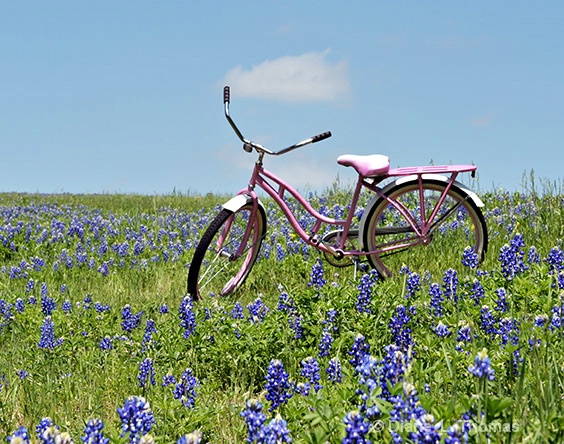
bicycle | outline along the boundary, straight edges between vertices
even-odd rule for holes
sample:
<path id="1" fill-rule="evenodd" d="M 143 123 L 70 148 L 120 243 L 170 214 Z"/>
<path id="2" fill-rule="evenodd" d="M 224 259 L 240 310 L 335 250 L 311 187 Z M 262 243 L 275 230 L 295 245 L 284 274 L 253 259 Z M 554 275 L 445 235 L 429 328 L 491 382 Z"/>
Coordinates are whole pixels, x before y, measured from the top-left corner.
<path id="1" fill-rule="evenodd" d="M 241 286 L 249 274 L 256 260 L 267 230 L 266 209 L 254 190 L 259 186 L 282 211 L 293 229 L 302 240 L 323 253 L 327 261 L 334 266 L 341 267 L 368 262 L 383 278 L 392 276 L 393 272 L 382 260 L 393 254 L 408 251 L 413 247 L 438 244 L 440 248 L 448 248 L 458 236 L 463 235 L 478 261 L 482 261 L 487 250 L 488 239 L 487 228 L 481 209 L 485 205 L 475 193 L 456 180 L 459 173 L 470 172 L 475 177 L 476 165 L 449 165 L 390 168 L 389 157 L 378 154 L 361 156 L 348 154 L 338 156 L 337 163 L 354 169 L 359 174 L 345 219 L 336 219 L 321 214 L 297 190 L 263 166 L 265 155 L 278 156 L 330 137 L 332 133 L 326 132 L 309 138 L 278 151 L 272 151 L 245 138 L 230 116 L 230 89 L 226 85 L 223 98 L 225 117 L 240 140 L 246 152 L 258 154 L 248 186 L 223 205 L 221 210 L 204 233 L 195 250 L 187 278 L 187 291 L 195 301 L 205 294 L 229 295 Z M 315 221 L 309 233 L 305 231 L 285 199 L 286 192 L 290 194 Z M 365 188 L 374 194 L 364 210 L 357 228 L 352 226 L 360 194 Z M 337 228 L 321 234 L 322 226 Z"/>

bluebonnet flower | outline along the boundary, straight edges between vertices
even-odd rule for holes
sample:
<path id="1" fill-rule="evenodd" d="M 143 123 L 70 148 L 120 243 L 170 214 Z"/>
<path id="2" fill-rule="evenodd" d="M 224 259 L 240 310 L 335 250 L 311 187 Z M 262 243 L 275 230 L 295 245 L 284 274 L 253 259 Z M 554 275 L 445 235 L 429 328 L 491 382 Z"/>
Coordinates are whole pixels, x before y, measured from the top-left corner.
<path id="1" fill-rule="evenodd" d="M 534 321 L 534 326 L 539 328 L 543 328 L 547 323 L 549 318 L 547 315 L 543 314 L 541 315 L 539 315 L 535 316 Z"/>
<path id="2" fill-rule="evenodd" d="M 508 317 L 499 320 L 499 325 L 497 333 L 500 337 L 500 342 L 502 346 L 510 343 L 513 345 L 517 345 L 519 341 L 519 336 L 518 338 L 519 331 L 518 320 Z"/>
<path id="3" fill-rule="evenodd" d="M 302 316 L 296 313 L 290 316 L 288 320 L 289 327 L 294 331 L 294 335 L 295 339 L 301 339 L 303 334 L 302 320 Z"/>
<path id="4" fill-rule="evenodd" d="M 553 247 L 547 256 L 546 261 L 549 266 L 549 273 L 552 274 L 556 273 L 564 269 L 564 252 L 558 247 Z"/>
<path id="5" fill-rule="evenodd" d="M 131 307 L 128 303 L 123 308 L 121 314 L 122 320 L 121 324 L 123 331 L 131 332 L 139 326 L 143 313 L 142 311 L 135 314 L 132 313 Z"/>
<path id="6" fill-rule="evenodd" d="M 36 428 L 36 434 L 39 442 L 41 442 L 44 444 L 72 444 L 73 442 L 70 436 L 67 432 L 60 432 L 59 428 L 52 419 L 47 417 L 42 419 L 39 424 Z"/>
<path id="7" fill-rule="evenodd" d="M 458 299 L 457 291 L 458 285 L 458 278 L 456 270 L 450 268 L 444 272 L 443 285 L 444 296 L 451 299 L 456 302 Z"/>
<path id="8" fill-rule="evenodd" d="M 97 313 L 102 313 L 107 312 L 111 310 L 111 306 L 110 308 L 109 304 L 102 304 L 99 302 L 95 302 L 94 307 Z"/>
<path id="9" fill-rule="evenodd" d="M 487 354 L 487 350 L 484 349 L 480 352 L 479 352 L 475 358 L 474 364 L 468 367 L 468 370 L 471 374 L 480 379 L 486 378 L 491 381 L 495 379 L 495 372 L 491 367 L 491 363 L 490 359 Z"/>
<path id="10" fill-rule="evenodd" d="M 169 312 L 169 306 L 168 308 L 167 304 L 163 303 L 160 308 L 159 311 L 161 314 L 168 314 Z"/>
<path id="11" fill-rule="evenodd" d="M 326 314 L 326 318 L 323 322 L 323 324 L 327 326 L 327 330 L 331 327 L 334 331 L 338 331 L 338 327 L 335 323 L 337 312 L 335 309 L 329 309 Z"/>
<path id="12" fill-rule="evenodd" d="M 261 437 L 263 427 L 266 421 L 266 415 L 262 411 L 263 406 L 260 401 L 254 399 L 246 401 L 246 408 L 240 414 L 244 419 L 247 426 L 247 432 L 248 430 L 246 441 L 249 443 L 258 442 Z"/>
<path id="13" fill-rule="evenodd" d="M 525 243 L 522 235 L 518 233 L 514 236 L 509 245 L 505 244 L 500 250 L 498 260 L 501 265 L 501 272 L 507 280 L 512 280 L 516 275 L 525 271 L 529 267 L 523 262 L 524 252 L 521 248 L 525 246 Z"/>
<path id="14" fill-rule="evenodd" d="M 457 342 L 471 342 L 472 340 L 472 334 L 470 326 L 466 324 L 465 324 L 461 326 L 460 327 L 457 334 Z"/>
<path id="15" fill-rule="evenodd" d="M 432 312 L 435 317 L 440 317 L 443 315 L 444 309 L 442 305 L 443 300 L 444 300 L 442 291 L 438 283 L 432 283 L 429 288 L 428 293 L 431 297 L 430 301 L 430 305 Z"/>
<path id="16" fill-rule="evenodd" d="M 364 336 L 360 334 L 356 334 L 355 338 L 352 346 L 348 353 L 351 357 L 349 360 L 354 369 L 361 365 L 365 357 L 369 355 L 370 347 L 366 341 Z"/>
<path id="17" fill-rule="evenodd" d="M 424 417 L 427 413 L 420 403 L 418 393 L 413 384 L 404 382 L 402 394 L 390 395 L 388 399 L 392 404 L 392 408 L 389 414 L 393 422 L 408 422 L 415 419 L 416 421 Z M 412 433 L 412 439 L 416 442 L 421 442 L 415 437 L 416 433 Z"/>
<path id="18" fill-rule="evenodd" d="M 389 325 L 390 331 L 396 345 L 406 352 L 413 344 L 412 329 L 407 325 L 411 319 L 411 315 L 415 315 L 415 307 L 410 305 L 409 309 L 402 305 L 398 305 L 396 308 L 396 314 L 391 319 Z"/>
<path id="19" fill-rule="evenodd" d="M 445 441 L 444 439 L 445 444 L 465 444 L 469 442 L 469 433 L 472 427 L 470 421 L 464 421 L 462 426 L 457 422 L 447 429 L 446 434 Z"/>
<path id="20" fill-rule="evenodd" d="M 485 297 L 485 291 L 480 281 L 476 279 L 475 278 L 472 284 L 470 295 L 470 298 L 474 300 L 475 307 L 479 305 L 481 300 Z"/>
<path id="21" fill-rule="evenodd" d="M 154 385 L 156 384 L 155 379 L 155 371 L 153 365 L 153 360 L 150 358 L 146 358 L 140 362 L 139 367 L 139 373 L 138 377 L 139 381 L 139 388 L 145 388 L 149 384 Z"/>
<path id="22" fill-rule="evenodd" d="M 553 307 L 550 328 L 552 330 L 559 329 L 562 327 L 564 319 L 564 305 L 557 305 Z"/>
<path id="23" fill-rule="evenodd" d="M 146 321 L 146 325 L 144 335 L 142 339 L 142 346 L 141 353 L 145 353 L 148 344 L 151 342 L 153 333 L 157 333 L 157 329 L 155 323 L 151 318 Z"/>
<path id="24" fill-rule="evenodd" d="M 41 436 L 47 429 L 52 428 L 59 428 L 55 423 L 50 417 L 44 417 L 36 427 L 36 436 L 41 439 Z"/>
<path id="25" fill-rule="evenodd" d="M 51 315 L 56 308 L 56 304 L 53 298 L 49 297 L 46 288 L 47 290 L 47 288 L 44 282 L 42 285 L 42 289 L 41 294 L 42 292 L 41 302 L 42 308 L 42 312 L 44 316 L 51 316 Z"/>
<path id="26" fill-rule="evenodd" d="M 381 378 L 382 398 L 387 399 L 391 394 L 388 388 L 394 386 L 403 379 L 403 376 L 408 366 L 409 359 L 409 355 L 394 344 L 390 344 L 384 348 L 386 353 L 380 364 L 381 364 L 381 372 L 380 376 Z"/>
<path id="27" fill-rule="evenodd" d="M 357 288 L 358 289 L 357 300 L 356 308 L 359 313 L 364 313 L 362 312 L 370 313 L 371 311 L 369 307 L 371 302 L 373 287 L 377 280 L 377 273 L 375 270 L 371 270 L 370 273 L 365 274 L 361 277 L 360 282 Z"/>
<path id="28" fill-rule="evenodd" d="M 276 251 L 276 257 L 277 261 L 281 261 L 284 259 L 285 255 L 285 253 L 280 243 L 277 243 L 275 247 Z"/>
<path id="29" fill-rule="evenodd" d="M 492 337 L 497 333 L 497 321 L 494 316 L 490 310 L 488 306 L 484 305 L 481 309 L 480 316 L 481 327 L 484 332 Z"/>
<path id="30" fill-rule="evenodd" d="M 184 338 L 188 338 L 195 330 L 196 326 L 196 317 L 193 311 L 193 302 L 191 296 L 185 296 L 182 301 L 179 308 L 179 313 L 180 323 L 181 327 L 185 330 L 183 334 Z"/>
<path id="31" fill-rule="evenodd" d="M 35 281 L 32 279 L 34 278 L 29 278 L 28 283 L 27 281 L 25 292 L 26 294 L 31 292 L 34 289 L 35 285 Z"/>
<path id="32" fill-rule="evenodd" d="M 69 300 L 65 300 L 62 305 L 61 307 L 64 313 L 70 313 L 72 310 L 72 305 L 70 301 Z"/>
<path id="33" fill-rule="evenodd" d="M 90 294 L 86 294 L 86 296 L 84 297 L 82 306 L 84 310 L 88 310 L 92 308 L 92 301 L 93 303 L 92 297 Z"/>
<path id="34" fill-rule="evenodd" d="M 22 369 L 17 371 L 16 372 L 16 373 L 20 379 L 21 380 L 23 380 L 29 376 L 29 374 L 26 370 Z"/>
<path id="35" fill-rule="evenodd" d="M 322 336 L 319 345 L 319 351 L 318 355 L 319 357 L 323 357 L 328 356 L 332 348 L 333 338 L 331 334 L 328 330 L 329 329 L 324 329 L 322 333 Z"/>
<path id="36" fill-rule="evenodd" d="M 420 290 L 421 286 L 421 278 L 418 274 L 414 272 L 410 272 L 407 277 L 406 284 L 406 298 L 415 297 L 416 293 Z"/>
<path id="37" fill-rule="evenodd" d="M 61 338 L 57 340 L 55 339 L 54 328 L 54 324 L 51 317 L 47 316 L 44 320 L 43 324 L 41 328 L 41 336 L 37 347 L 44 349 L 53 349 L 60 345 L 64 340 Z"/>
<path id="38" fill-rule="evenodd" d="M 180 400 L 184 406 L 190 409 L 195 406 L 195 401 L 197 394 L 196 390 L 199 386 L 199 381 L 194 375 L 192 369 L 186 368 L 183 373 L 179 382 L 175 386 L 173 392 L 174 398 Z"/>
<path id="39" fill-rule="evenodd" d="M 477 268 L 479 263 L 479 259 L 478 255 L 471 246 L 466 246 L 463 252 L 462 261 L 461 261 L 463 265 L 471 269 Z"/>
<path id="40" fill-rule="evenodd" d="M 36 305 L 37 303 L 37 298 L 36 300 L 35 296 L 31 295 L 28 298 L 28 304 L 31 305 Z"/>
<path id="41" fill-rule="evenodd" d="M 291 443 L 292 439 L 290 435 L 290 432 L 287 426 L 287 423 L 278 413 L 275 418 L 274 418 L 263 428 L 264 438 L 259 441 L 260 443 L 269 444 Z"/>
<path id="42" fill-rule="evenodd" d="M 26 427 L 22 426 L 21 426 L 11 435 L 7 436 L 7 440 L 9 444 L 30 444 L 30 439 L 28 431 Z"/>
<path id="43" fill-rule="evenodd" d="M 109 444 L 110 439 L 105 437 L 103 431 L 104 426 L 103 422 L 99 419 L 90 419 L 86 425 L 84 430 L 84 434 L 80 439 L 86 444 Z"/>
<path id="44" fill-rule="evenodd" d="M 370 430 L 371 426 L 370 422 L 365 419 L 359 411 L 353 411 L 346 414 L 343 420 L 345 427 L 346 435 L 342 440 L 342 444 L 372 444 L 370 440 L 365 438 Z"/>
<path id="45" fill-rule="evenodd" d="M 15 307 L 18 312 L 19 313 L 23 313 L 25 310 L 25 306 L 24 302 L 21 298 L 17 298 L 15 303 Z"/>
<path id="46" fill-rule="evenodd" d="M 176 444 L 200 444 L 202 439 L 202 433 L 199 431 L 194 431 L 190 433 L 185 435 L 184 435 L 178 439 Z"/>
<path id="47" fill-rule="evenodd" d="M 423 443 L 439 443 L 441 440 L 441 436 L 440 431 L 441 427 L 441 423 L 435 424 L 435 419 L 432 415 L 427 413 L 423 415 L 415 420 L 416 432 L 412 434 L 412 438 L 414 442 Z"/>
<path id="48" fill-rule="evenodd" d="M 280 311 L 286 312 L 287 313 L 291 313 L 296 310 L 295 304 L 294 302 L 290 297 L 287 292 L 283 291 L 281 291 L 281 292 L 278 299 L 277 309 Z"/>
<path id="49" fill-rule="evenodd" d="M 172 384 L 176 384 L 177 382 L 175 377 L 171 374 L 167 374 L 162 376 L 162 387 L 165 387 Z"/>
<path id="50" fill-rule="evenodd" d="M 499 287 L 496 291 L 498 298 L 496 302 L 496 307 L 494 308 L 498 311 L 502 312 L 502 313 L 507 311 L 508 307 L 507 306 L 507 301 L 505 289 Z"/>
<path id="51" fill-rule="evenodd" d="M 105 336 L 100 342 L 99 346 L 101 350 L 109 350 L 113 349 L 112 337 L 111 339 L 109 336 Z"/>
<path id="52" fill-rule="evenodd" d="M 309 383 L 313 386 L 316 392 L 320 390 L 323 387 L 320 383 L 320 369 L 319 364 L 315 358 L 310 356 L 301 361 L 302 370 L 300 374 L 308 379 Z"/>
<path id="53" fill-rule="evenodd" d="M 244 309 L 242 305 L 237 301 L 234 306 L 234 307 L 231 312 L 231 317 L 234 319 L 244 319 Z"/>
<path id="54" fill-rule="evenodd" d="M 259 323 L 263 321 L 269 311 L 268 307 L 265 305 L 260 296 L 255 299 L 255 301 L 247 306 L 247 308 L 250 314 L 250 318 L 251 322 L 255 323 Z"/>
<path id="55" fill-rule="evenodd" d="M 306 382 L 300 382 L 296 384 L 295 385 L 294 389 L 296 393 L 300 394 L 306 397 L 310 394 L 311 387 L 310 383 Z"/>
<path id="56" fill-rule="evenodd" d="M 541 261 L 540 255 L 536 247 L 532 245 L 529 249 L 527 256 L 527 262 L 530 264 L 539 264 Z"/>
<path id="57" fill-rule="evenodd" d="M 342 377 L 341 364 L 339 358 L 333 357 L 329 362 L 326 370 L 327 376 L 327 380 L 333 384 L 342 382 Z"/>
<path id="58" fill-rule="evenodd" d="M 324 271 L 322 263 L 320 259 L 318 258 L 315 263 L 312 267 L 310 278 L 310 283 L 309 281 L 308 286 L 314 287 L 316 289 L 320 289 L 326 284 L 326 280 L 324 278 Z"/>
<path id="59" fill-rule="evenodd" d="M 445 338 L 451 335 L 451 331 L 449 330 L 448 326 L 443 323 L 440 320 L 439 322 L 433 329 L 436 335 L 440 337 L 441 338 Z"/>
<path id="60" fill-rule="evenodd" d="M 289 376 L 280 360 L 274 359 L 270 363 L 267 369 L 267 374 L 265 377 L 266 382 L 265 389 L 267 391 L 266 398 L 271 403 L 269 411 L 275 410 L 278 406 L 286 403 L 292 396 L 289 390 L 291 387 L 289 380 Z"/>
<path id="61" fill-rule="evenodd" d="M 143 436 L 149 433 L 154 423 L 156 422 L 148 401 L 142 397 L 132 396 L 127 398 L 123 407 L 117 409 L 122 425 L 122 437 L 129 433 L 129 444 L 138 444 Z"/>

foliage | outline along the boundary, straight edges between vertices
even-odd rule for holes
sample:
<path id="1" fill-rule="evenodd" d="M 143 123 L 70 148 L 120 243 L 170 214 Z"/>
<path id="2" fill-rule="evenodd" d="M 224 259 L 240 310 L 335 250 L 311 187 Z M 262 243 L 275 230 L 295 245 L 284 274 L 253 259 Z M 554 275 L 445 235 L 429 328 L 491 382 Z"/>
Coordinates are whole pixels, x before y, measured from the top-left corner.
<path id="1" fill-rule="evenodd" d="M 557 442 L 563 440 L 564 420 L 563 358 L 564 326 L 564 196 L 554 193 L 514 194 L 501 190 L 482 195 L 490 238 L 488 255 L 478 269 L 463 240 L 420 269 L 413 266 L 425 252 L 417 249 L 402 258 L 406 263 L 393 278 L 383 281 L 365 269 L 333 268 L 311 248 L 305 248 L 273 205 L 267 201 L 269 231 L 256 266 L 241 291 L 228 299 L 211 297 L 195 303 L 185 296 L 186 273 L 200 235 L 217 213 L 218 196 L 0 195 L 0 435 L 16 442 L 66 442 L 70 439 L 98 442 L 266 442 L 322 443 L 327 442 Z M 334 187 L 325 194 L 310 196 L 317 207 L 330 216 L 346 212 L 347 193 Z"/>

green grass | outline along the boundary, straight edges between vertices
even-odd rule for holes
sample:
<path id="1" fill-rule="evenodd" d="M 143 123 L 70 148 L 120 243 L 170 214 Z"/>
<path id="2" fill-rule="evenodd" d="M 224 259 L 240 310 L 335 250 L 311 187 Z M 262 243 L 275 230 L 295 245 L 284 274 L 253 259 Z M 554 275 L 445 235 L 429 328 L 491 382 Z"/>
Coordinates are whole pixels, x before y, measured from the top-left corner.
<path id="1" fill-rule="evenodd" d="M 406 273 L 374 285 L 367 313 L 356 309 L 361 275 L 350 268 L 337 269 L 322 261 L 327 283 L 319 289 L 307 285 L 318 254 L 312 249 L 277 260 L 275 243 L 288 247 L 281 218 L 269 208 L 268 242 L 273 247 L 271 257 L 260 259 L 240 293 L 224 299 L 210 298 L 195 303 L 196 329 L 186 338 L 177 313 L 185 292 L 187 268 L 197 240 L 225 198 L 221 196 L 50 195 L 0 194 L 0 324 L 0 436 L 7 436 L 25 425 L 32 435 L 41 418 L 49 417 L 78 443 L 88 419 L 101 418 L 111 442 L 128 442 L 128 436 L 120 437 L 121 425 L 117 410 L 130 395 L 143 396 L 149 401 L 156 420 L 150 433 L 158 443 L 175 442 L 182 435 L 199 429 L 205 442 L 223 443 L 244 442 L 248 432 L 241 414 L 247 400 L 260 399 L 268 421 L 278 414 L 287 422 L 294 443 L 340 442 L 345 435 L 344 415 L 359 408 L 361 400 L 357 392 L 362 386 L 348 354 L 357 334 L 365 336 L 372 356 L 381 361 L 386 355 L 385 347 L 398 341 L 389 325 L 399 306 L 416 307 L 401 331 L 408 329 L 414 345 L 403 351 L 410 357 L 409 366 L 390 390 L 401 398 L 412 384 L 418 392 L 419 406 L 432 415 L 444 440 L 447 429 L 471 412 L 470 442 L 558 442 L 564 438 L 563 344 L 564 328 L 551 323 L 554 307 L 562 307 L 564 295 L 556 273 L 550 275 L 547 261 L 527 265 L 526 258 L 532 245 L 544 260 L 553 248 L 564 248 L 564 196 L 553 190 L 541 194 L 532 190 L 523 195 L 499 191 L 482 194 L 490 238 L 489 252 L 480 269 L 484 275 L 461 265 L 464 241 L 428 260 L 424 250 L 414 250 L 404 257 L 405 265 L 424 263 L 422 267 L 410 269 L 421 278 L 421 288 L 407 299 Z M 280 359 L 293 382 L 305 382 L 300 363 L 309 356 L 317 357 L 324 387 L 306 397 L 295 392 L 288 402 L 269 413 L 264 381 L 270 361 Z M 394 431 L 408 441 L 415 421 L 393 421 L 393 406 L 382 393 L 374 392 L 368 401 L 379 406 L 381 415 L 371 421 L 371 442 L 390 442 Z M 498 257 L 503 246 L 510 243 L 519 232 L 527 245 L 522 248 L 527 269 L 510 280 L 504 278 Z M 194 408 L 187 408 L 173 396 L 174 385 L 161 387 L 163 375 L 172 374 L 177 378 L 189 367 L 199 381 Z M 56 337 L 64 341 L 52 350 L 38 348 L 44 317 L 41 307 L 42 285 L 58 306 L 52 314 Z M 455 269 L 458 278 L 457 297 L 445 298 L 440 319 L 431 310 L 429 289 L 433 283 L 441 284 L 448 268 Z M 499 327 L 508 321 L 516 321 L 513 340 L 505 343 L 502 334 L 488 334 L 481 326 L 482 306 L 488 306 Z M 467 370 L 481 350 L 486 349 L 496 376 L 493 381 L 476 378 Z M 330 355 L 319 357 L 319 345 L 329 309 L 337 310 Z M 157 384 L 139 387 L 139 363 L 147 357 L 153 360 Z M 139 326 L 131 332 L 122 331 L 122 308 L 129 303 L 134 313 L 143 312 Z M 334 188 L 315 198 L 329 208 L 346 203 L 346 191 Z M 330 358 L 341 360 L 343 375 L 341 384 L 327 383 L 325 373 Z M 268 310 L 263 320 L 251 323 L 247 306 L 260 297 Z M 143 335 L 148 318 L 154 321 L 157 331 L 143 351 Z M 471 342 L 457 343 L 457 331 L 461 325 L 469 325 L 473 334 Z M 280 311 L 277 306 L 282 291 L 293 301 L 293 311 Z M 477 279 L 483 287 L 485 295 L 476 305 L 471 289 Z M 453 334 L 443 339 L 432 331 L 440 320 Z M 499 288 L 506 292 L 507 311 L 497 310 Z M 245 319 L 234 319 L 230 314 L 238 301 L 244 308 Z M 114 338 L 112 350 L 101 350 L 100 343 L 105 337 Z M 297 340 L 292 326 L 299 315 L 303 334 Z M 548 317 L 543 327 L 535 325 L 535 316 Z M 94 302 L 110 306 L 109 311 L 96 311 Z M 21 314 L 14 305 L 19 297 L 26 308 Z M 73 305 L 69 313 L 61 309 L 66 299 Z M 127 242 L 130 249 L 120 255 L 118 247 Z M 143 245 L 143 252 L 134 253 L 136 240 Z M 34 258 L 42 259 L 45 264 L 34 268 Z M 93 300 L 90 308 L 83 302 L 88 295 Z M 160 313 L 162 304 L 169 306 L 169 313 Z M 36 306 L 28 302 L 31 295 L 37 299 Z M 107 276 L 101 271 L 104 264 L 108 265 Z M 82 253 L 87 262 L 78 264 Z M 22 380 L 18 371 L 29 373 Z"/>

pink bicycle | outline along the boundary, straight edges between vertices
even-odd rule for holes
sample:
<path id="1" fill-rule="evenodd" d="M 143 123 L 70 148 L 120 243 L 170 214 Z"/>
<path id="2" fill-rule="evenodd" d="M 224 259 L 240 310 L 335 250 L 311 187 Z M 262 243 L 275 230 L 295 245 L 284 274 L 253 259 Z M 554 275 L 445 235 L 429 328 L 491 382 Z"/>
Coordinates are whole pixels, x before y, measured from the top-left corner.
<path id="1" fill-rule="evenodd" d="M 382 155 L 342 155 L 336 160 L 341 165 L 354 168 L 359 175 L 345 219 L 335 219 L 321 214 L 293 187 L 262 166 L 265 154 L 278 156 L 330 137 L 330 132 L 323 133 L 277 151 L 272 151 L 244 137 L 229 115 L 230 91 L 227 85 L 224 89 L 224 113 L 247 153 L 257 152 L 258 156 L 248 186 L 223 205 L 221 210 L 204 233 L 196 248 L 189 270 L 187 286 L 188 292 L 195 300 L 207 294 L 228 295 L 238 289 L 248 276 L 256 260 L 267 229 L 266 211 L 255 190 L 258 185 L 279 206 L 295 232 L 309 245 L 321 251 L 330 264 L 341 267 L 368 262 L 383 277 L 390 277 L 402 264 L 396 259 L 391 266 L 388 258 L 417 246 L 425 246 L 429 253 L 428 260 L 433 261 L 445 251 L 460 243 L 461 235 L 479 263 L 483 258 L 488 244 L 487 228 L 481 209 L 484 205 L 476 194 L 456 180 L 459 173 L 470 171 L 473 177 L 477 167 L 472 165 L 417 166 L 391 169 L 388 156 Z M 311 227 L 304 228 L 284 198 L 286 193 L 290 194 L 315 221 Z M 362 189 L 375 194 L 365 207 L 357 227 L 352 225 Z"/>

